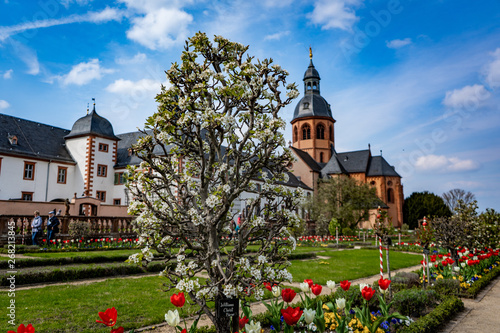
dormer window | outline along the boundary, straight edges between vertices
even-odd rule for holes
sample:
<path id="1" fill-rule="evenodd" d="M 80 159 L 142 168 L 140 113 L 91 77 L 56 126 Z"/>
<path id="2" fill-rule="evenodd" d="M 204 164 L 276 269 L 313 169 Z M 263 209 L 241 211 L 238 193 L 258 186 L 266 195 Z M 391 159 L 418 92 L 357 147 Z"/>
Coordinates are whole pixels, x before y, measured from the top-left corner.
<path id="1" fill-rule="evenodd" d="M 303 107 L 304 109 L 308 109 L 309 108 L 309 104 L 310 103 L 307 102 L 303 103 Z"/>
<path id="2" fill-rule="evenodd" d="M 11 145 L 16 145 L 18 144 L 18 140 L 17 136 L 13 135 L 9 135 L 8 138 L 8 139 Z"/>

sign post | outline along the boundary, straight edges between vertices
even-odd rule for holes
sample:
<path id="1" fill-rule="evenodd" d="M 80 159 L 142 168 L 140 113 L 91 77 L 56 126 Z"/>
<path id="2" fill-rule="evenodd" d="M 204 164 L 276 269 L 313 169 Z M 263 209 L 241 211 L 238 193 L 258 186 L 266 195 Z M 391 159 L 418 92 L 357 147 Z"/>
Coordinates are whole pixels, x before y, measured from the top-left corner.
<path id="1" fill-rule="evenodd" d="M 232 332 L 239 332 L 239 298 L 223 298 L 219 300 L 217 307 L 217 313 L 219 317 L 232 317 Z"/>

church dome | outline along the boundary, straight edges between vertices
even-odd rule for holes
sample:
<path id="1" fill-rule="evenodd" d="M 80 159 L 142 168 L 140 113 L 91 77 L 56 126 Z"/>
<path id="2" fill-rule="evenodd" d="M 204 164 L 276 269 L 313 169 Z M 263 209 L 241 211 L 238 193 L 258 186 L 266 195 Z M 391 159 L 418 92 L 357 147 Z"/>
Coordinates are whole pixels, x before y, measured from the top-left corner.
<path id="1" fill-rule="evenodd" d="M 319 72 L 316 70 L 312 62 L 312 58 L 310 62 L 310 63 L 305 73 L 304 72 L 304 76 L 303 80 L 311 79 L 315 79 L 320 80 Z"/>
<path id="2" fill-rule="evenodd" d="M 94 108 L 90 113 L 83 117 L 77 120 L 74 124 L 71 131 L 65 138 L 66 139 L 83 136 L 93 135 L 114 140 L 121 140 L 114 135 L 113 128 L 111 124 L 108 120 L 101 116 L 96 113 L 95 108 L 95 103 Z"/>
<path id="3" fill-rule="evenodd" d="M 318 94 L 307 94 L 297 103 L 294 113 L 293 120 L 300 118 L 315 116 L 328 117 L 333 118 L 330 106 L 326 100 L 322 96 Z"/>

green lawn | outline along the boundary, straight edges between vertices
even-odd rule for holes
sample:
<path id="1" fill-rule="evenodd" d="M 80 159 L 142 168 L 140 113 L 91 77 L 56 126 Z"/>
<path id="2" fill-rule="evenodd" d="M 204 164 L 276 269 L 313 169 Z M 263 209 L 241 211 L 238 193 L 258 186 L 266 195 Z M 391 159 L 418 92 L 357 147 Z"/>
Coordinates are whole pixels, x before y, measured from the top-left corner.
<path id="1" fill-rule="evenodd" d="M 290 269 L 295 282 L 301 282 L 305 279 L 313 279 L 314 282 L 325 285 L 327 280 L 332 280 L 337 282 L 348 279 L 352 280 L 369 276 L 374 275 L 380 272 L 379 259 L 379 250 L 360 249 L 358 250 L 349 250 L 339 251 L 327 250 L 317 255 L 328 257 L 330 259 L 298 260 L 293 260 Z M 390 271 L 419 264 L 421 259 L 421 255 L 416 255 L 399 252 L 390 252 Z M 385 251 L 384 252 L 384 271 L 386 270 Z"/>

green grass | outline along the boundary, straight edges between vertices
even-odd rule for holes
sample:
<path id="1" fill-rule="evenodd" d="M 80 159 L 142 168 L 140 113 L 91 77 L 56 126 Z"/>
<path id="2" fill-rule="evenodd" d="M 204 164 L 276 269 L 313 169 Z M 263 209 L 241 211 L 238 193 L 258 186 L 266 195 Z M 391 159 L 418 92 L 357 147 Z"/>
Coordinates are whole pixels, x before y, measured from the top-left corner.
<path id="1" fill-rule="evenodd" d="M 379 251 L 375 250 L 362 249 L 358 250 L 335 251 L 329 250 L 318 254 L 330 258 L 328 259 L 318 259 L 302 261 L 293 261 L 289 271 L 293 274 L 294 282 L 301 282 L 305 279 L 313 279 L 314 282 L 325 285 L 327 280 L 332 280 L 338 282 L 344 280 L 351 280 L 371 276 L 380 272 L 379 259 Z M 391 271 L 419 264 L 421 259 L 419 255 L 408 254 L 395 251 L 390 253 L 390 263 Z M 384 250 L 384 271 L 386 271 L 385 252 Z"/>
<path id="2" fill-rule="evenodd" d="M 118 312 L 117 326 L 123 326 L 126 330 L 163 322 L 165 313 L 174 308 L 169 299 L 172 292 L 168 293 L 162 292 L 162 279 L 156 276 L 136 279 L 113 279 L 87 285 L 50 286 L 42 288 L 18 291 L 16 293 L 16 323 L 33 324 L 37 332 L 49 332 L 53 333 L 72 332 L 110 332 L 105 326 L 94 322 L 99 319 L 98 312 L 114 306 Z M 0 333 L 14 328 L 9 326 L 6 320 L 1 320 L 0 325 Z M 4 310 L 7 305 L 8 297 L 2 296 L 1 306 Z M 194 310 L 186 304 L 183 308 L 183 312 Z"/>

